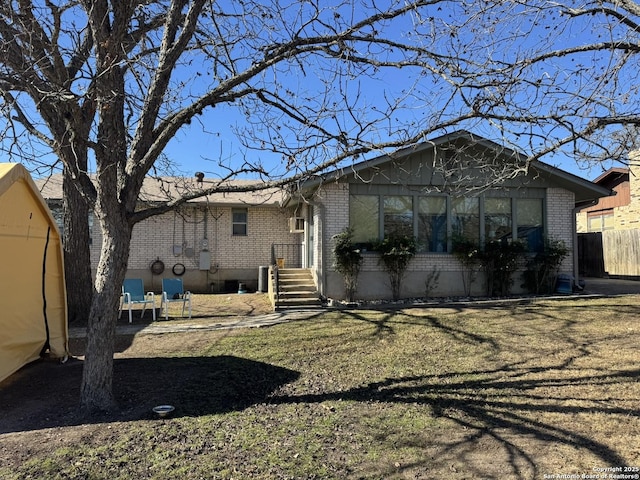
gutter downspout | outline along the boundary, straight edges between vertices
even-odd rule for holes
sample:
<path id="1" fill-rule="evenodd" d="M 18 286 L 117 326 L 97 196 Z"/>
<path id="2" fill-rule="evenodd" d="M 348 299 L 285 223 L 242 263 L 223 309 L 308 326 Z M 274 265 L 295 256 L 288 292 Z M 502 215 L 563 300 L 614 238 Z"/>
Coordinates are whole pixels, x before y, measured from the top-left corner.
<path id="1" fill-rule="evenodd" d="M 314 255 L 317 253 L 314 264 L 316 275 L 319 292 L 323 297 L 326 297 L 326 282 L 325 259 L 325 240 L 324 236 L 325 226 L 325 221 L 326 213 L 324 204 L 315 202 L 311 202 L 315 210 L 317 210 L 318 214 L 316 218 L 318 225 L 316 225 L 316 237 L 314 247 L 315 250 Z M 318 241 L 320 241 L 320 246 L 318 246 Z"/>

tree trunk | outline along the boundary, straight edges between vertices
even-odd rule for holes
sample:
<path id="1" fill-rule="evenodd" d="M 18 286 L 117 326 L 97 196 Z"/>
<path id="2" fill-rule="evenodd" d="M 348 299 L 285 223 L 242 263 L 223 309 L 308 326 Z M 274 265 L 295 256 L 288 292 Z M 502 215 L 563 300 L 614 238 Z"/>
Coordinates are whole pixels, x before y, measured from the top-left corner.
<path id="1" fill-rule="evenodd" d="M 89 217 L 90 208 L 87 201 L 80 193 L 66 167 L 63 172 L 64 216 L 64 261 L 67 296 L 68 316 L 69 323 L 86 325 L 89 314 L 93 295 L 93 285 L 91 273 Z"/>
<path id="2" fill-rule="evenodd" d="M 127 179 L 134 174 L 126 172 L 128 153 L 128 136 L 124 110 L 126 69 L 121 45 L 128 27 L 123 21 L 128 18 L 127 11 L 134 4 L 129 2 L 92 2 L 89 17 L 96 54 L 96 102 L 98 115 L 95 153 L 96 169 L 96 200 L 94 210 L 102 235 L 101 253 L 96 273 L 95 290 L 88 322 L 87 343 L 81 390 L 81 406 L 86 412 L 107 411 L 115 406 L 112 388 L 113 384 L 113 361 L 117 316 L 122 284 L 126 273 L 133 223 L 129 224 L 128 213 L 134 212 L 145 172 L 139 168 L 136 179 L 140 181 L 127 185 Z M 113 16 L 110 10 L 113 5 Z"/>
<path id="3" fill-rule="evenodd" d="M 103 238 L 101 255 L 97 270 L 94 294 L 88 321 L 87 342 L 81 389 L 81 407 L 87 412 L 108 411 L 115 407 L 115 403 L 112 391 L 113 381 L 113 362 L 117 317 L 122 283 L 126 272 L 132 230 L 123 215 L 116 223 L 111 217 L 108 222 L 103 218 L 100 222 Z M 118 234 L 114 234 L 114 229 L 118 229 Z"/>

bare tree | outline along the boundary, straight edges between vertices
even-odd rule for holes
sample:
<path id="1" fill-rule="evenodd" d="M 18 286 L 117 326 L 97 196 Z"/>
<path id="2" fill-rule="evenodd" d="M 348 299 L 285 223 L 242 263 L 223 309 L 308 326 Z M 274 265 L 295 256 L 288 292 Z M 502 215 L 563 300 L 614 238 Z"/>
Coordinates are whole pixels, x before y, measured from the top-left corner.
<path id="1" fill-rule="evenodd" d="M 88 324 L 88 340 L 80 403 L 88 410 L 112 407 L 113 353 L 119 291 L 125 274 L 132 229 L 137 222 L 176 207 L 190 199 L 218 191 L 251 190 L 293 183 L 365 154 L 418 143 L 431 134 L 462 127 L 532 152 L 528 159 L 514 154 L 511 166 L 497 161 L 477 165 L 477 171 L 491 169 L 499 179 L 526 171 L 528 160 L 568 147 L 585 159 L 622 156 L 634 138 L 624 131 L 638 122 L 634 60 L 638 50 L 638 6 L 629 0 L 570 5 L 544 1 L 447 2 L 442 0 L 387 1 L 382 8 L 377 1 L 291 2 L 246 0 L 221 3 L 203 0 L 51 0 L 40 2 L 11 0 L 0 5 L 0 87 L 4 132 L 2 144 L 7 153 L 37 160 L 39 151 L 53 151 L 65 174 L 67 188 L 79 193 L 69 204 L 83 204 L 78 219 L 92 208 L 103 237 Z M 190 124 L 215 131 L 213 124 L 223 122 L 229 107 L 238 110 L 247 120 L 235 130 L 248 155 L 238 161 L 221 162 L 216 172 L 223 180 L 208 188 L 141 209 L 137 202 L 144 177 L 159 168 L 158 160 L 170 141 Z M 439 167 L 446 180 L 457 170 L 460 183 L 471 170 L 454 160 L 468 157 L 457 152 Z M 224 180 L 239 172 L 253 172 L 265 181 L 252 186 L 234 187 Z M 260 160 L 265 151 L 281 160 L 276 168 Z M 74 234 L 85 234 L 79 225 Z"/>
<path id="2" fill-rule="evenodd" d="M 463 2 L 458 4 L 442 32 L 448 31 L 446 77 L 459 94 L 458 99 L 471 111 L 485 119 L 487 128 L 501 133 L 502 143 L 530 152 L 529 160 L 562 153 L 573 158 L 583 167 L 601 166 L 605 162 L 628 162 L 628 152 L 638 146 L 637 126 L 640 122 L 639 95 L 637 77 L 640 48 L 640 6 L 633 0 L 608 1 L 598 0 L 560 2 L 545 0 L 492 0 L 485 2 Z"/>
<path id="3" fill-rule="evenodd" d="M 277 174 L 249 156 L 242 164 L 226 165 L 229 176 L 239 171 L 257 171 L 267 182 L 243 190 L 271 187 L 321 171 L 353 155 L 389 145 L 402 145 L 407 139 L 395 134 L 391 141 L 379 142 L 384 136 L 373 126 L 389 117 L 400 105 L 393 94 L 382 108 L 379 103 L 369 119 L 361 114 L 371 105 L 357 87 L 360 80 L 382 70 L 424 65 L 431 52 L 387 33 L 396 21 L 410 26 L 410 15 L 434 1 L 400 2 L 379 9 L 374 2 L 345 2 L 323 7 L 314 2 L 292 3 L 246 1 L 223 4 L 200 0 L 144 1 L 71 0 L 39 2 L 23 1 L 6 2 L 0 7 L 1 85 L 6 136 L 12 135 L 7 148 L 20 153 L 22 137 L 52 150 L 63 167 L 68 187 L 78 192 L 88 208 L 93 209 L 103 237 L 88 322 L 88 339 L 80 402 L 87 410 L 108 409 L 113 405 L 112 382 L 114 337 L 120 286 L 125 275 L 132 229 L 137 222 L 175 207 L 192 198 L 217 191 L 235 189 L 224 182 L 148 208 L 136 208 L 142 182 L 175 134 L 193 121 L 225 121 L 205 113 L 217 105 L 233 105 L 247 113 L 249 124 L 259 118 L 251 135 L 260 131 L 260 142 L 251 144 L 282 155 L 284 169 Z M 377 95 L 385 96 L 382 86 Z"/>

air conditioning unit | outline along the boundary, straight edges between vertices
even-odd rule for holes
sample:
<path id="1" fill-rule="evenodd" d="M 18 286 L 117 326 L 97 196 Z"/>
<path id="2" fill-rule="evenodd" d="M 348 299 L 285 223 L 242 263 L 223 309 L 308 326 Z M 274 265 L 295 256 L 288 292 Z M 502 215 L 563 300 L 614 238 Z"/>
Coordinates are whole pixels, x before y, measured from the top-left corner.
<path id="1" fill-rule="evenodd" d="M 304 226 L 305 222 L 304 218 L 300 217 L 291 217 L 289 220 L 289 227 L 290 233 L 299 233 L 304 232 Z"/>

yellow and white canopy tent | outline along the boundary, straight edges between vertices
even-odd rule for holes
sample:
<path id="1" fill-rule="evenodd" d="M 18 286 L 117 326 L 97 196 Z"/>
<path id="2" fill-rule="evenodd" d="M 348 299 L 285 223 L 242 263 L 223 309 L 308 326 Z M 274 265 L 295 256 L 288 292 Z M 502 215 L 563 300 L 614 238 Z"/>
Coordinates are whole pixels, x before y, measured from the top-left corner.
<path id="1" fill-rule="evenodd" d="M 26 169 L 20 164 L 0 163 L 0 382 L 23 366 L 48 352 L 51 357 L 66 359 L 68 352 L 68 336 L 66 294 L 61 236 L 53 216 Z"/>

